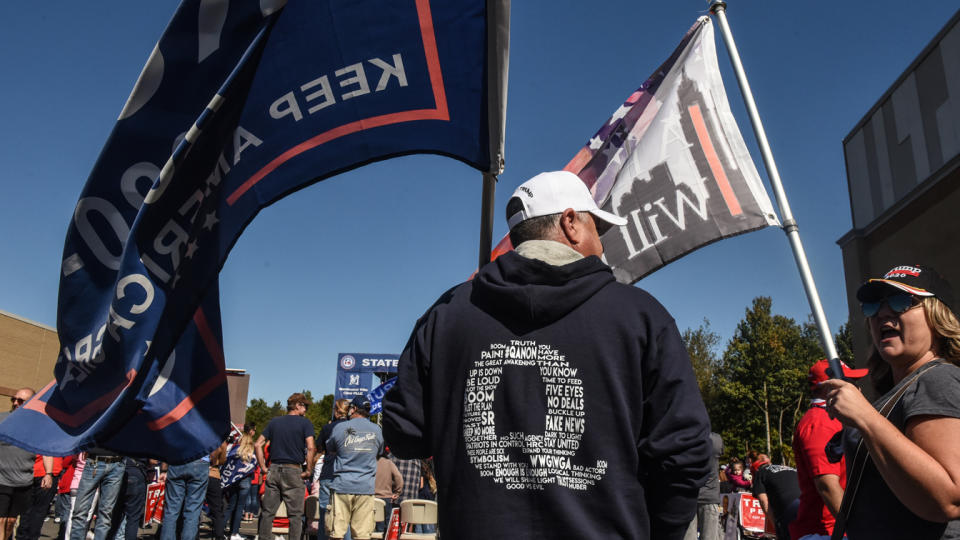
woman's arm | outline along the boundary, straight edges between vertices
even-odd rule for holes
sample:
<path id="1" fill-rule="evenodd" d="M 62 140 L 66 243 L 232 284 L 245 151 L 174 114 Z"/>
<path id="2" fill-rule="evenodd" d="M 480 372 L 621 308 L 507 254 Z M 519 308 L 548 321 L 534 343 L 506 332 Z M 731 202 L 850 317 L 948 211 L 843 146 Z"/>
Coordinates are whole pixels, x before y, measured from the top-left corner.
<path id="1" fill-rule="evenodd" d="M 877 468 L 889 488 L 908 509 L 918 516 L 929 521 L 942 522 L 960 518 L 960 451 L 960 419 L 940 416 L 920 416 L 909 419 L 904 434 L 870 405 L 857 388 L 849 383 L 834 379 L 821 383 L 830 389 L 827 395 L 828 411 L 846 425 L 858 428 Z"/>
<path id="2" fill-rule="evenodd" d="M 831 514 L 835 517 L 839 515 L 839 511 L 842 501 L 844 490 L 840 485 L 839 476 L 832 474 L 824 474 L 815 477 L 814 482 L 817 492 L 829 510 Z"/>

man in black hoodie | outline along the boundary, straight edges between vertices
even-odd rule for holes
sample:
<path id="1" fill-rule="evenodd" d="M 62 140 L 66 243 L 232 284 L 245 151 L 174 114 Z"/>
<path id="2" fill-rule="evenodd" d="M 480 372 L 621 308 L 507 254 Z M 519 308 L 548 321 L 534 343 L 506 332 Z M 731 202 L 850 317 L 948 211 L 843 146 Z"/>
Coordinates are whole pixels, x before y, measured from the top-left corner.
<path id="1" fill-rule="evenodd" d="M 420 318 L 399 361 L 398 382 L 384 399 L 384 435 L 394 454 L 407 458 L 435 456 L 440 527 L 444 535 L 456 539 L 518 538 L 680 539 L 695 513 L 698 489 L 706 481 L 710 454 L 709 423 L 685 349 L 672 317 L 655 299 L 640 289 L 616 283 L 609 267 L 602 262 L 601 233 L 612 225 L 624 226 L 626 220 L 599 209 L 582 181 L 570 172 L 543 173 L 520 185 L 506 207 L 511 239 L 516 249 L 482 267 L 475 278 L 448 291 Z"/>

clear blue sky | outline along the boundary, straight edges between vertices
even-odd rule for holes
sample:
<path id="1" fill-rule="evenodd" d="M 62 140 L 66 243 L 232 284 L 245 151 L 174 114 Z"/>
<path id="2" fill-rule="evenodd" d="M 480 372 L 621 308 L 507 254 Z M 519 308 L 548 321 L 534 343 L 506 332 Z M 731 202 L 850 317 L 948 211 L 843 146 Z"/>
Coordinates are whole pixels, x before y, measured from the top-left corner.
<path id="1" fill-rule="evenodd" d="M 480 174 L 456 161 L 432 156 L 415 156 L 379 163 L 315 184 L 262 211 L 238 242 L 220 277 L 227 365 L 252 373 L 250 396 L 276 400 L 304 387 L 321 394 L 333 391 L 337 352 L 400 352 L 415 321 L 440 293 L 468 276 L 476 266 L 480 215 Z M 0 234 L 0 309 L 55 327 L 61 251 L 67 226 L 81 189 L 141 69 L 178 3 L 174 0 L 74 2 L 26 2 L 7 12 L 0 23 Z M 851 227 L 841 140 L 956 11 L 956 4 L 939 0 L 857 2 L 730 0 L 728 14 L 832 328 L 847 320 L 841 253 L 835 241 Z M 699 0 L 514 2 L 506 143 L 507 165 L 497 190 L 496 239 L 506 232 L 502 209 L 516 185 L 540 171 L 561 168 L 620 104 L 665 58 L 708 4 Z M 780 230 L 772 228 L 709 245 L 639 282 L 672 311 L 680 328 L 695 327 L 706 317 L 726 342 L 753 296 L 772 296 L 774 311 L 805 321 L 809 310 L 786 239 Z M 732 108 L 761 172 L 765 176 L 722 42 L 717 47 Z"/>

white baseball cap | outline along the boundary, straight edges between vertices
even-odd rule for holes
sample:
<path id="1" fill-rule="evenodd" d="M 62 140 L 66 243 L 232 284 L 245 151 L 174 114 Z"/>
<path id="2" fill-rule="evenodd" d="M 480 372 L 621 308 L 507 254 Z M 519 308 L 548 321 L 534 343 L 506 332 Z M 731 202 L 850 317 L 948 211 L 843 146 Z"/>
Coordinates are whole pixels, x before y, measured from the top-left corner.
<path id="1" fill-rule="evenodd" d="M 596 218 L 612 225 L 621 226 L 628 224 L 626 219 L 602 210 L 598 207 L 586 185 L 578 176 L 568 171 L 553 171 L 540 173 L 522 184 L 514 191 L 512 197 L 519 199 L 522 203 L 523 209 L 507 217 L 509 229 L 528 219 L 560 213 L 569 208 L 579 212 L 589 212 Z"/>

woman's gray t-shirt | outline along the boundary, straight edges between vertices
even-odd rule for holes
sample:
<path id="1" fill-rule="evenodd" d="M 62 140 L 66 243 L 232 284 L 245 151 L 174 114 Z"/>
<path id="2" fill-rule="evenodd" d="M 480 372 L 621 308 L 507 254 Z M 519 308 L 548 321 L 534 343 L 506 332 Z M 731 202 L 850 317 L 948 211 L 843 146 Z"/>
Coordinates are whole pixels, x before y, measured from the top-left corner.
<path id="1" fill-rule="evenodd" d="M 847 522 L 847 533 L 849 540 L 874 539 L 960 539 L 960 520 L 943 523 L 930 522 L 919 517 L 906 508 L 887 486 L 871 459 L 864 468 L 855 500 Z M 924 415 L 960 418 L 960 368 L 946 363 L 927 369 L 913 385 L 905 391 L 900 401 L 891 412 L 888 419 L 903 432 L 910 418 Z M 853 462 L 853 456 L 860 439 L 859 433 L 854 429 L 847 428 L 851 433 L 845 439 L 846 464 L 849 468 Z M 907 381 L 909 376 L 873 404 L 878 410 Z"/>

